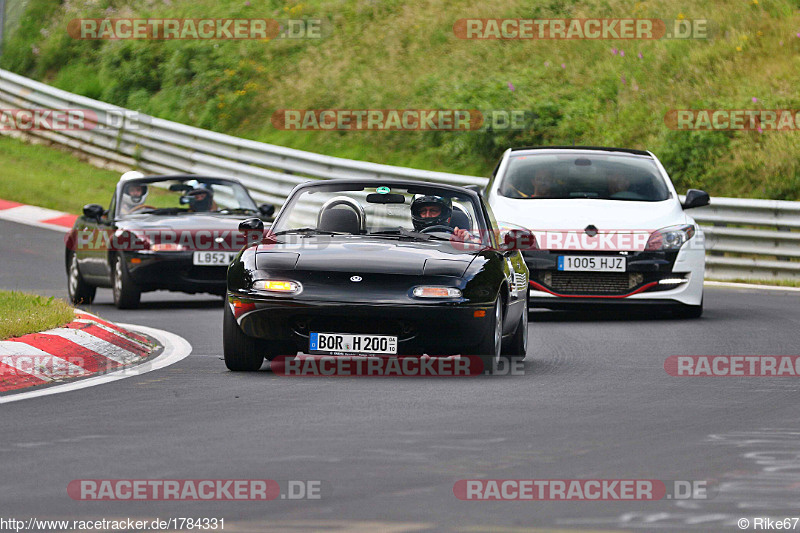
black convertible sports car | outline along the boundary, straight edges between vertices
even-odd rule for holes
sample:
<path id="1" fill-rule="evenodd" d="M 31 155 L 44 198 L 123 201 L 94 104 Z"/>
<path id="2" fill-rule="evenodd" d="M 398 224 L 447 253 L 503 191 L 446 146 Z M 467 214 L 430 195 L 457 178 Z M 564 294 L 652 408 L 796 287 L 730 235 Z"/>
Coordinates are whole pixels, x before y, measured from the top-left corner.
<path id="1" fill-rule="evenodd" d="M 86 205 L 66 238 L 66 265 L 70 300 L 76 304 L 93 302 L 98 286 L 113 288 L 114 304 L 120 308 L 135 308 L 143 291 L 170 290 L 192 293 L 204 292 L 225 295 L 227 265 L 247 242 L 237 227 L 241 221 L 254 216 L 269 217 L 274 213 L 274 206 L 264 205 L 257 207 L 247 191 L 236 179 L 190 175 L 158 176 L 145 177 L 141 172 L 131 171 L 121 177 L 107 210 L 97 204 Z"/>
<path id="2" fill-rule="evenodd" d="M 245 247 L 228 268 L 228 303 L 224 310 L 224 359 L 229 370 L 248 371 L 258 370 L 265 359 L 302 353 L 336 355 L 476 355 L 493 364 L 502 356 L 523 359 L 527 350 L 528 288 L 529 273 L 517 245 L 526 232 L 500 232 L 488 206 L 475 191 L 466 188 L 404 180 L 344 179 L 302 184 L 294 189 L 261 242 Z M 256 218 L 242 222 L 241 231 L 263 231 L 263 224 Z"/>

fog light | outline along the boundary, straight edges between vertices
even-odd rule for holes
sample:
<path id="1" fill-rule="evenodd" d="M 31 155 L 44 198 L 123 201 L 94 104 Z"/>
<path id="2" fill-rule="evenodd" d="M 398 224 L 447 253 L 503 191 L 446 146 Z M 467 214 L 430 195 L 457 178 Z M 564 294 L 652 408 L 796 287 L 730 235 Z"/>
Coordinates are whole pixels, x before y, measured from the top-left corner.
<path id="1" fill-rule="evenodd" d="M 462 292 L 458 288 L 430 286 L 420 286 L 414 288 L 413 293 L 414 296 L 420 298 L 459 298 L 462 296 Z"/>
<path id="2" fill-rule="evenodd" d="M 253 283 L 253 288 L 257 290 L 262 290 L 271 292 L 286 293 L 296 293 L 300 291 L 301 286 L 298 282 L 283 280 L 258 280 Z"/>
<path id="3" fill-rule="evenodd" d="M 639 285 L 643 282 L 644 277 L 642 273 L 630 273 L 629 276 L 629 288 L 633 288 Z"/>
<path id="4" fill-rule="evenodd" d="M 666 278 L 659 281 L 660 286 L 661 285 L 675 285 L 684 283 L 688 282 L 688 280 L 684 278 Z"/>
<path id="5" fill-rule="evenodd" d="M 159 244 L 154 244 L 149 247 L 153 252 L 176 251 L 184 251 L 187 249 L 182 245 L 174 243 L 161 243 Z"/>

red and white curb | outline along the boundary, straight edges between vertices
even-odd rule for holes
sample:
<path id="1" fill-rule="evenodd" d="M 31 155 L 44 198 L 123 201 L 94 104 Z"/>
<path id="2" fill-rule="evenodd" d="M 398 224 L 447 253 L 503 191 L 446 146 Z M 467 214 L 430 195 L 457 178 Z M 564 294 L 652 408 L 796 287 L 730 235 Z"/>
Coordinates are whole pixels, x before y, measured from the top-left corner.
<path id="1" fill-rule="evenodd" d="M 0 219 L 63 232 L 69 231 L 78 217 L 71 214 L 53 210 L 0 199 Z"/>
<path id="2" fill-rule="evenodd" d="M 191 347 L 185 339 L 171 333 L 141 326 L 117 325 L 80 310 L 76 310 L 76 319 L 63 327 L 0 341 L 0 393 L 34 387 L 33 390 L 0 396 L 0 404 L 32 397 L 54 394 L 101 384 L 162 368 L 183 359 L 191 353 Z M 139 331 L 154 338 L 164 349 L 160 355 L 150 360 L 159 346 L 131 329 Z M 35 389 L 42 385 L 51 385 L 45 388 Z M 68 383 L 54 385 L 64 380 Z"/>

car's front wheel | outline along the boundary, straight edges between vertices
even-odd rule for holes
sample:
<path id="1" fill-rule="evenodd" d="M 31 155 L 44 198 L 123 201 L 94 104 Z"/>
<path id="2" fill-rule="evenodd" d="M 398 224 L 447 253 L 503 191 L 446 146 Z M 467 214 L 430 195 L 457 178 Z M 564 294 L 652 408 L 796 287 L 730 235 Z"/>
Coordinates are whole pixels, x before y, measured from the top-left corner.
<path id="1" fill-rule="evenodd" d="M 76 253 L 68 250 L 67 253 L 67 260 L 68 292 L 69 300 L 73 305 L 86 304 L 91 304 L 95 298 L 96 292 L 96 287 L 86 283 L 80 273 L 78 266 L 78 261 Z"/>
<path id="2" fill-rule="evenodd" d="M 484 373 L 492 374 L 498 368 L 502 350 L 503 305 L 502 298 L 498 295 L 491 317 L 491 323 L 489 328 L 483 341 L 479 344 L 477 352 L 483 363 Z"/>
<path id="3" fill-rule="evenodd" d="M 225 302 L 224 307 L 223 330 L 223 350 L 226 367 L 232 371 L 258 371 L 267 355 L 266 342 L 249 337 L 242 332 L 234 316 L 229 304 Z"/>
<path id="4" fill-rule="evenodd" d="M 141 292 L 132 279 L 126 267 L 124 256 L 120 253 L 116 258 L 113 265 L 112 282 L 113 297 L 115 306 L 120 309 L 133 309 L 137 308 L 140 302 Z"/>
<path id="5" fill-rule="evenodd" d="M 528 339 L 528 296 L 526 298 L 522 314 L 518 323 L 513 337 L 508 341 L 503 353 L 512 361 L 521 361 L 525 359 L 527 351 Z"/>

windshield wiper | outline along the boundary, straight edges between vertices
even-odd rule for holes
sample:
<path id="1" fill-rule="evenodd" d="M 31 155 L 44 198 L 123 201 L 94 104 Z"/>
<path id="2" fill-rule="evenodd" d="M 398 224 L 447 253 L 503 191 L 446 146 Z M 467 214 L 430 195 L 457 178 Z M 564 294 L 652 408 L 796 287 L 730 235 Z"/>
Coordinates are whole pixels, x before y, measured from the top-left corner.
<path id="1" fill-rule="evenodd" d="M 280 231 L 271 234 L 276 236 L 290 234 L 315 235 L 349 235 L 348 233 L 328 231 L 320 230 L 316 228 L 307 227 L 303 228 L 298 228 Z"/>
<path id="2" fill-rule="evenodd" d="M 393 237 L 395 236 L 415 239 L 428 240 L 432 238 L 432 235 L 414 231 L 411 231 L 401 227 L 392 229 L 367 233 L 366 236 L 388 236 Z"/>
<path id="3" fill-rule="evenodd" d="M 225 214 L 239 214 L 254 213 L 258 213 L 258 211 L 254 209 L 248 208 L 226 208 L 214 211 L 214 213 Z"/>
<path id="4" fill-rule="evenodd" d="M 131 214 L 157 214 L 161 215 L 164 214 L 168 214 L 172 215 L 179 214 L 186 211 L 180 208 L 179 208 L 167 207 L 162 208 L 156 208 L 145 210 L 139 210 Z"/>

